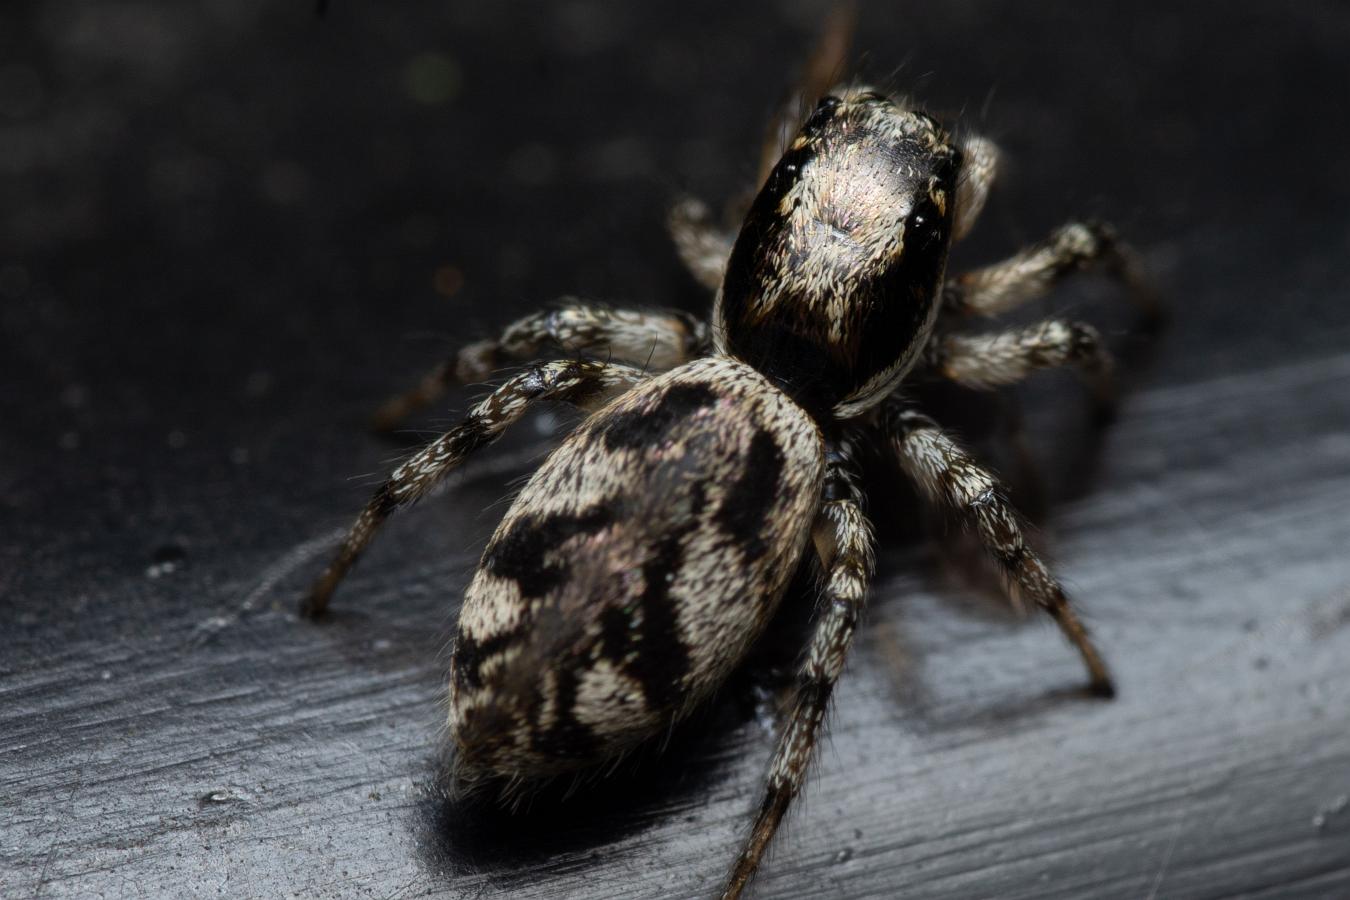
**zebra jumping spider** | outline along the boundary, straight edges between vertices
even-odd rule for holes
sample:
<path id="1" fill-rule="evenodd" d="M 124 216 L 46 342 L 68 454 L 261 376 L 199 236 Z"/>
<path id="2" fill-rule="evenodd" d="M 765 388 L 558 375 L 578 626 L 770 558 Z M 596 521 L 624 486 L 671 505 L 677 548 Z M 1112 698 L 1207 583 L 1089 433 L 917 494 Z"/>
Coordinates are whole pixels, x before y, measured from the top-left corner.
<path id="1" fill-rule="evenodd" d="M 386 426 L 439 395 L 450 382 L 484 378 L 499 366 L 563 349 L 569 358 L 528 363 L 451 429 L 396 469 L 371 500 L 302 605 L 305 615 L 317 615 L 382 523 L 543 400 L 571 404 L 590 414 L 535 471 L 491 537 L 464 599 L 450 661 L 448 722 L 461 782 L 526 786 L 554 776 L 595 769 L 659 734 L 715 692 L 766 628 L 795 569 L 813 556 L 823 572 L 822 595 L 752 829 L 726 883 L 724 898 L 739 897 L 801 786 L 874 573 L 875 547 L 854 460 L 863 442 L 881 442 L 931 501 L 949 508 L 979 535 L 1018 595 L 1046 611 L 1083 658 L 1092 692 L 1109 697 L 1115 691 L 1106 665 L 1053 574 L 1030 547 L 998 481 L 932 421 L 908 405 L 900 390 L 909 372 L 926 371 L 978 389 L 1012 384 L 1037 369 L 1076 364 L 1106 389 L 1111 361 L 1091 326 L 1057 320 L 998 334 L 970 335 L 957 327 L 964 318 L 1002 313 L 1046 291 L 1067 272 L 1100 264 L 1145 297 L 1129 252 L 1105 226 L 1074 223 L 1004 262 L 946 279 L 948 249 L 971 229 L 994 180 L 998 151 L 982 137 L 956 138 L 933 119 L 872 90 L 851 86 L 824 97 L 770 169 L 735 238 L 711 227 L 700 204 L 682 203 L 672 216 L 672 237 L 693 274 L 716 293 L 710 326 L 684 313 L 613 310 L 574 301 L 514 322 L 499 339 L 471 345 L 381 412 Z"/>

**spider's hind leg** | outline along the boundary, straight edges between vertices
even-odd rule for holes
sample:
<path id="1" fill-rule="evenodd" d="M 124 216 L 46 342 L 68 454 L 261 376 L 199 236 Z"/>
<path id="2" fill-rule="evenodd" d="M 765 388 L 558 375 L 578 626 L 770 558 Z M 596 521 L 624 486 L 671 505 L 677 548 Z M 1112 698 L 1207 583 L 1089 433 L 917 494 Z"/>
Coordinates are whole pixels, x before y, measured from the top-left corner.
<path id="1" fill-rule="evenodd" d="M 557 308 L 529 314 L 506 327 L 499 338 L 471 343 L 427 373 L 413 390 L 389 398 L 373 417 L 372 428 L 382 432 L 392 430 L 408 416 L 437 400 L 452 384 L 477 382 L 489 378 L 496 369 L 512 362 L 526 361 L 555 350 L 572 355 L 602 355 L 654 371 L 665 371 L 697 356 L 706 342 L 706 325 L 691 315 L 673 310 L 629 310 L 564 299 Z"/>
<path id="2" fill-rule="evenodd" d="M 380 487 L 358 517 L 329 566 L 316 581 L 301 605 L 301 614 L 314 617 L 325 611 L 331 595 L 387 518 L 398 509 L 416 501 L 470 454 L 495 440 L 510 425 L 519 420 L 533 403 L 544 399 L 567 402 L 589 410 L 645 378 L 643 371 L 626 366 L 586 361 L 555 361 L 532 366 L 502 385 L 470 412 L 466 419 L 399 466 Z"/>
<path id="3" fill-rule="evenodd" d="M 1046 565 L 1026 543 L 1023 530 L 1001 484 L 931 420 L 891 399 L 883 408 L 881 425 L 906 472 L 932 500 L 953 510 L 968 526 L 972 526 L 1004 571 L 1012 589 L 1044 610 L 1079 652 L 1088 671 L 1092 693 L 1107 697 L 1114 696 L 1114 685 L 1106 665 L 1060 585 Z"/>
<path id="4" fill-rule="evenodd" d="M 767 789 L 747 841 L 736 862 L 723 895 L 723 900 L 738 898 L 756 870 L 767 847 L 803 783 L 832 691 L 843 669 L 853 632 L 865 605 L 868 587 L 876 565 L 872 528 L 862 509 L 862 497 L 854 479 L 851 445 L 845 440 L 831 459 L 823 501 L 811 536 L 825 574 L 825 585 L 808 650 L 799 667 L 796 696 L 782 730 L 770 766 Z"/>

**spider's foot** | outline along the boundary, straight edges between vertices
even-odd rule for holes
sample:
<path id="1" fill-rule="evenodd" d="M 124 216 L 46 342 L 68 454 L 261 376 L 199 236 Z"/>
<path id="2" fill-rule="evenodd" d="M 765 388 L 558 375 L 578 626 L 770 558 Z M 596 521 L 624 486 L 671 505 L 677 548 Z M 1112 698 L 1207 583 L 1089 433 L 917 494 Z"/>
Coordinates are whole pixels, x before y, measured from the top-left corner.
<path id="1" fill-rule="evenodd" d="M 302 618 L 315 619 L 320 618 L 326 611 L 333 592 L 336 586 L 336 580 L 331 573 L 326 572 L 315 583 L 307 594 L 301 599 L 298 609 L 298 613 Z"/>
<path id="2" fill-rule="evenodd" d="M 1089 683 L 1088 692 L 1091 696 L 1103 699 L 1113 699 L 1116 695 L 1116 688 L 1113 681 L 1108 677 L 1095 678 Z"/>

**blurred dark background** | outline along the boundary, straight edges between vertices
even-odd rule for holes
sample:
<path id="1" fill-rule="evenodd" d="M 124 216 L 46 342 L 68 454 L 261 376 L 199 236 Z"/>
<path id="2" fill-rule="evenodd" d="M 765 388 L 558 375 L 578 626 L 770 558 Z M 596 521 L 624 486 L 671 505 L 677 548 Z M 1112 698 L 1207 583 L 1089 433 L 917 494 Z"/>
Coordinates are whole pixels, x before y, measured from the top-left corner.
<path id="1" fill-rule="evenodd" d="M 443 495 L 391 524 L 320 627 L 295 620 L 293 601 L 380 476 L 419 438 L 452 420 L 477 389 L 458 390 L 396 443 L 366 433 L 366 416 L 447 353 L 561 294 L 704 311 L 709 300 L 678 265 L 662 229 L 666 208 L 682 192 L 718 202 L 746 188 L 766 121 L 813 41 L 824 3 L 334 3 L 321 20 L 308 3 L 42 0 L 0 7 L 0 895 L 183 894 L 344 896 L 695 897 L 715 891 L 757 796 L 772 737 L 765 679 L 743 678 L 668 752 L 609 785 L 510 819 L 456 809 L 435 788 L 443 650 L 459 595 L 511 483 L 545 447 L 555 417 L 535 417 Z M 1350 7 L 1335 3 L 972 3 L 863 3 L 855 71 L 1001 143 L 1008 165 L 980 227 L 952 260 L 956 269 L 1002 257 L 1074 215 L 1109 218 L 1140 248 L 1174 315 L 1156 342 L 1135 335 L 1118 291 L 1098 278 L 1075 279 L 1029 315 L 1060 309 L 1101 324 L 1124 359 L 1127 396 L 1114 429 L 1093 436 L 1072 377 L 1046 374 L 1016 392 L 1037 464 L 1041 539 L 1084 604 L 1122 683 L 1114 704 L 1078 699 L 1079 663 L 1043 622 L 1021 623 L 950 553 L 914 536 L 917 511 L 884 495 L 873 500 L 892 540 L 814 778 L 758 884 L 762 897 L 1341 897 L 1350 895 L 1350 352 Z M 996 401 L 948 397 L 957 427 L 1007 470 Z"/>

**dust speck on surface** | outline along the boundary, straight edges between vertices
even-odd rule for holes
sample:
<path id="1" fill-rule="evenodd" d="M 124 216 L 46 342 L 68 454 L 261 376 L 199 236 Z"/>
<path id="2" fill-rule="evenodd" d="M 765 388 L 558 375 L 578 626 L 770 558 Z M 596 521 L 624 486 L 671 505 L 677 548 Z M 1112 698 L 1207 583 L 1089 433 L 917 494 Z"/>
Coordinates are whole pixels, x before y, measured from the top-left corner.
<path id="1" fill-rule="evenodd" d="M 198 807 L 205 809 L 229 804 L 244 803 L 250 799 L 248 794 L 244 790 L 234 787 L 226 787 L 207 792 L 198 798 Z"/>
<path id="2" fill-rule="evenodd" d="M 1312 819 L 1313 826 L 1319 830 L 1326 830 L 1333 818 L 1345 811 L 1350 805 L 1350 794 L 1341 794 L 1329 803 L 1319 808 Z"/>

